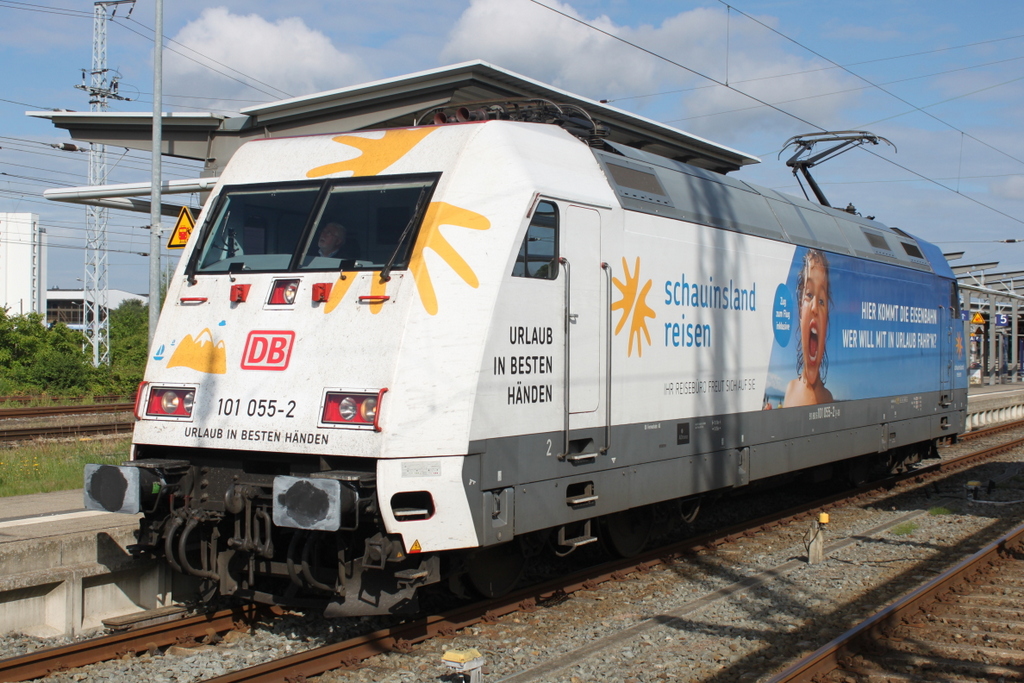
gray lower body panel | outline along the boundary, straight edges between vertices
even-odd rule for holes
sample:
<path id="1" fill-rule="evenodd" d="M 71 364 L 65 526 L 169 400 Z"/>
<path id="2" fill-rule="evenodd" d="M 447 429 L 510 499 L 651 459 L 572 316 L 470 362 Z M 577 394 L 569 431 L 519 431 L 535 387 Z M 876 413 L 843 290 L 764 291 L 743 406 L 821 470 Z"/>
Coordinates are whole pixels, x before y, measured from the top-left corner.
<path id="1" fill-rule="evenodd" d="M 525 435 L 474 442 L 470 449 L 474 471 L 478 463 L 481 487 L 470 494 L 479 497 L 479 505 L 471 505 L 481 546 L 509 540 L 510 529 L 516 535 L 575 522 L 639 506 L 747 484 L 754 481 L 807 468 L 950 436 L 963 431 L 968 393 L 964 390 L 862 400 L 804 407 L 615 426 L 610 431 L 610 443 L 607 452 L 574 460 L 557 458 L 565 434 L 559 432 Z M 592 451 L 604 446 L 604 429 L 574 430 L 569 438 L 579 444 L 592 440 Z"/>

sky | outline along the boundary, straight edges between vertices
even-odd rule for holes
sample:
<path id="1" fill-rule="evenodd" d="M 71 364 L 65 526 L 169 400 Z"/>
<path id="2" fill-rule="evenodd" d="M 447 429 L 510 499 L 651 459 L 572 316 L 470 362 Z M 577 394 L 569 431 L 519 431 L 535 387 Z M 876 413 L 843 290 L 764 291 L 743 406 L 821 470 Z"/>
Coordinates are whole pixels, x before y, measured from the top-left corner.
<path id="1" fill-rule="evenodd" d="M 893 143 L 852 150 L 813 169 L 829 201 L 938 244 L 944 252 L 967 252 L 955 265 L 999 261 L 999 271 L 1024 270 L 1024 137 L 1018 133 L 1024 105 L 1024 3 L 939 0 L 853 0 L 841 3 L 804 0 L 738 0 L 732 4 L 706 0 L 384 0 L 373 3 L 351 1 L 175 0 L 164 3 L 164 111 L 235 113 L 248 106 L 479 59 L 758 156 L 763 162 L 735 174 L 748 182 L 799 195 L 803 192 L 784 162 L 793 152 L 782 148 L 791 136 L 825 130 L 867 130 Z M 89 111 L 88 95 L 78 88 L 92 61 L 93 3 L 80 0 L 0 1 L 0 212 L 36 212 L 49 235 L 48 287 L 81 288 L 85 254 L 85 208 L 45 201 L 43 189 L 87 184 L 87 154 L 54 149 L 51 145 L 71 141 L 66 132 L 24 112 L 54 109 Z M 110 101 L 110 111 L 152 111 L 154 0 L 138 0 L 134 6 L 119 5 L 107 27 L 107 62 L 126 101 Z M 110 211 L 108 221 L 109 287 L 144 294 L 148 288 L 149 214 Z M 109 183 L 149 182 L 150 155 L 108 147 Z M 167 158 L 162 169 L 165 179 L 198 177 L 198 164 Z M 173 267 L 179 252 L 165 252 L 165 262 Z"/>

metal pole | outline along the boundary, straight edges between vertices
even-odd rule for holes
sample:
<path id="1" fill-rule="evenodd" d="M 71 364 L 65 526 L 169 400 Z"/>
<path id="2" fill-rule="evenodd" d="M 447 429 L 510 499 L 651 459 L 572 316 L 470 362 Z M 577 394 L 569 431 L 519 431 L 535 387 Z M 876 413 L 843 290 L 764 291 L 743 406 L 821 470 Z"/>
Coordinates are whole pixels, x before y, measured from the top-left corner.
<path id="1" fill-rule="evenodd" d="M 1017 382 L 1019 377 L 1018 368 L 1018 339 L 1017 326 L 1018 304 L 1017 300 L 1012 298 L 1011 303 L 1010 328 L 1011 333 L 1010 360 L 1011 365 L 1010 378 L 1013 383 Z"/>
<path id="2" fill-rule="evenodd" d="M 153 345 L 156 327 L 160 309 L 161 253 L 162 244 L 161 223 L 161 171 L 162 149 L 162 60 L 163 38 L 163 0 L 155 0 L 154 77 L 152 142 L 151 213 L 150 266 L 149 279 L 149 344 Z"/>
<path id="3" fill-rule="evenodd" d="M 988 362 L 987 364 L 989 373 L 988 382 L 989 385 L 995 385 L 998 372 L 998 367 L 999 357 L 997 353 L 996 340 L 996 322 L 995 318 L 997 310 L 995 297 L 990 295 L 988 300 L 989 306 L 989 316 L 988 325 L 989 329 Z"/>
<path id="4" fill-rule="evenodd" d="M 83 285 L 83 308 L 85 332 L 92 349 L 92 362 L 94 366 L 109 364 L 109 321 L 107 230 L 108 209 L 95 205 L 86 208 L 87 239 Z M 135 0 L 100 0 L 94 3 L 93 48 L 90 78 L 86 83 L 86 73 L 83 69 L 83 83 L 77 87 L 89 95 L 90 111 L 101 112 L 108 110 L 108 99 L 125 100 L 118 93 L 118 75 L 108 76 L 107 61 L 107 33 L 108 7 L 116 13 L 118 5 L 133 4 Z M 90 185 L 102 185 L 106 183 L 107 165 L 105 145 L 90 143 L 88 181 Z"/>

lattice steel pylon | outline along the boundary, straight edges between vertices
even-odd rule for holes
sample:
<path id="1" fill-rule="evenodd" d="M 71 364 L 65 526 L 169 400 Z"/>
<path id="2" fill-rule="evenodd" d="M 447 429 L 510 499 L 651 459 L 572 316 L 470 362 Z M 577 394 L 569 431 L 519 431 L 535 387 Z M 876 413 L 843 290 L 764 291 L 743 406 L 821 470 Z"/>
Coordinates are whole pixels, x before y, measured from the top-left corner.
<path id="1" fill-rule="evenodd" d="M 83 284 L 83 326 L 91 347 L 94 366 L 109 364 L 108 287 L 107 234 L 107 208 L 90 206 L 86 209 L 87 237 Z M 131 4 L 133 10 L 135 0 L 105 0 L 94 3 L 93 46 L 91 72 L 82 71 L 83 83 L 76 87 L 83 90 L 89 95 L 90 111 L 107 111 L 109 99 L 129 99 L 119 95 L 117 76 L 108 78 L 107 59 L 107 33 L 108 9 L 123 4 Z M 88 171 L 88 185 L 101 185 L 106 183 L 107 168 L 105 145 L 91 143 Z M 87 72 L 90 77 L 86 83 Z"/>

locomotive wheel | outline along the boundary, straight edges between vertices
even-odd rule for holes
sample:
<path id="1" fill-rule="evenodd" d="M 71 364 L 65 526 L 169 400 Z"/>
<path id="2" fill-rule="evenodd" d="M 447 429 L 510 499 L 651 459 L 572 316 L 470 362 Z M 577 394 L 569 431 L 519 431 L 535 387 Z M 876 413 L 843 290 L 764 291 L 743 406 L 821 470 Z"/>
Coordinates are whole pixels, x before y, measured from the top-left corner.
<path id="1" fill-rule="evenodd" d="M 508 543 L 484 548 L 472 554 L 466 561 L 466 576 L 471 586 L 483 597 L 494 598 L 507 594 L 517 583 L 525 567 L 525 559 L 518 539 Z"/>
<path id="2" fill-rule="evenodd" d="M 650 536 L 654 521 L 653 512 L 650 506 L 643 506 L 605 516 L 601 520 L 601 535 L 603 543 L 608 551 L 620 557 L 631 557 L 640 553 L 645 546 Z"/>

